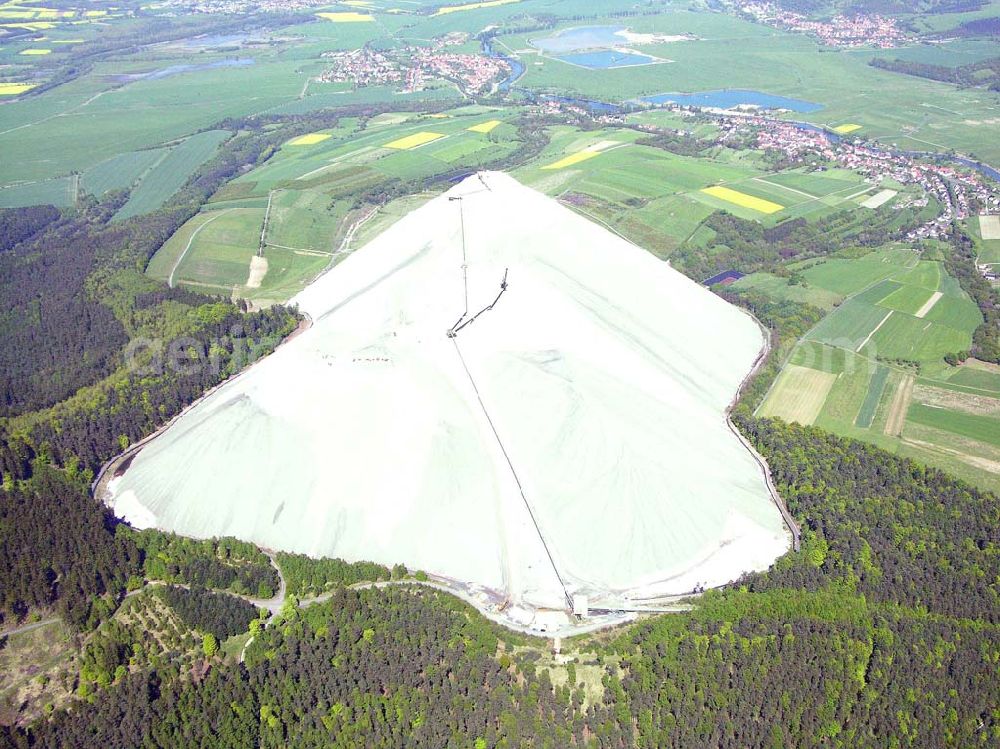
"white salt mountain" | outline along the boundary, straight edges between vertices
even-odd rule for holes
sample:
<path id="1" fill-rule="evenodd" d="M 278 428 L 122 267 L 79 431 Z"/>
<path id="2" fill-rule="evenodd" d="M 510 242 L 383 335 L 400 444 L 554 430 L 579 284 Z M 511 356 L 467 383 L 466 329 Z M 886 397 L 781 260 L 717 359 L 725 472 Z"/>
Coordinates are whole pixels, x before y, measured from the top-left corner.
<path id="1" fill-rule="evenodd" d="M 295 300 L 314 322 L 311 328 L 201 402 L 139 453 L 114 489 L 113 507 L 129 521 L 199 537 L 231 535 L 271 548 L 314 555 L 407 564 L 515 604 L 511 610 L 564 609 L 575 595 L 614 607 L 626 599 L 680 593 L 733 580 L 746 571 L 764 569 L 788 547 L 788 538 L 759 466 L 726 426 L 724 411 L 762 347 L 762 334 L 752 319 L 640 249 L 500 172 L 475 175 L 406 217 L 307 288 Z"/>

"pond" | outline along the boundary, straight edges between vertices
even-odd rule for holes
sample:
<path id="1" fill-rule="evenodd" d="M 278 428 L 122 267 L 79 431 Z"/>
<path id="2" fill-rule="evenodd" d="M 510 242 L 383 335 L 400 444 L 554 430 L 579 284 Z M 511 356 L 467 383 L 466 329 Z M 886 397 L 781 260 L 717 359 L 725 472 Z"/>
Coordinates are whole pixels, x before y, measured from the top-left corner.
<path id="1" fill-rule="evenodd" d="M 628 50 L 604 50 L 559 56 L 555 59 L 591 69 L 608 69 L 653 64 L 661 61 L 654 57 Z"/>
<path id="2" fill-rule="evenodd" d="M 802 113 L 809 113 L 821 110 L 823 105 L 799 99 L 780 96 L 754 90 L 736 89 L 719 90 L 688 93 L 666 93 L 642 98 L 642 101 L 657 104 L 672 103 L 684 106 L 694 106 L 724 109 L 749 105 L 767 109 L 784 109 Z"/>

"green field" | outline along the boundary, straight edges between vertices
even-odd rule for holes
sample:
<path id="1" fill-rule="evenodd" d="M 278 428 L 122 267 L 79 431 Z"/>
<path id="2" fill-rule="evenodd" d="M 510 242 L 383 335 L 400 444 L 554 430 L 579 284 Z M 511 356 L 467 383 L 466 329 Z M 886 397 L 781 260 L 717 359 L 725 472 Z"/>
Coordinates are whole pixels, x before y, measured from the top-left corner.
<path id="1" fill-rule="evenodd" d="M 814 220 L 844 207 L 857 208 L 856 204 L 841 205 L 846 197 L 866 187 L 858 175 L 838 169 L 823 179 L 797 169 L 779 173 L 768 172 L 758 152 L 711 149 L 696 157 L 679 155 L 647 145 L 634 143 L 642 135 L 629 130 L 610 129 L 582 132 L 574 128 L 559 126 L 548 129 L 552 139 L 546 149 L 532 163 L 514 170 L 517 177 L 526 184 L 566 202 L 576 210 L 599 221 L 659 255 L 666 256 L 687 240 L 698 241 L 698 225 L 715 210 L 722 210 L 768 225 L 796 216 Z M 785 209 L 769 216 L 706 194 L 701 190 L 712 185 L 720 185 L 783 205 Z M 600 154 L 561 169 L 544 168 L 586 149 L 600 147 Z M 805 193 L 794 185 L 807 185 L 817 193 Z"/>
<path id="2" fill-rule="evenodd" d="M 919 286 L 903 285 L 879 301 L 878 305 L 885 308 L 902 312 L 912 315 L 917 313 L 931 297 L 934 291 Z"/>
<path id="3" fill-rule="evenodd" d="M 852 295 L 881 280 L 898 274 L 916 265 L 917 257 L 913 251 L 906 249 L 877 251 L 858 258 L 835 258 L 811 264 L 801 272 L 809 284 L 844 295 Z"/>
<path id="4" fill-rule="evenodd" d="M 866 352 L 888 359 L 903 359 L 913 361 L 936 361 L 948 353 L 967 350 L 971 344 L 972 329 L 962 330 L 901 314 L 893 313 L 873 335 L 865 347 Z"/>
<path id="5" fill-rule="evenodd" d="M 1000 448 L 1000 419 L 932 407 L 917 402 L 910 406 L 907 418 L 913 422 L 959 435 L 973 440 L 982 441 Z"/>
<path id="6" fill-rule="evenodd" d="M 158 148 L 120 154 L 96 165 L 82 174 L 81 188 L 98 197 L 109 191 L 129 188 L 166 156 L 168 149 Z"/>
<path id="7" fill-rule="evenodd" d="M 832 387 L 826 388 L 812 423 L 836 433 L 864 440 L 950 471 L 982 487 L 999 489 L 1000 480 L 993 468 L 994 435 L 1000 422 L 996 416 L 961 411 L 983 403 L 960 399 L 1000 395 L 1000 372 L 972 361 L 961 367 L 949 367 L 941 360 L 945 354 L 966 349 L 981 318 L 978 309 L 937 261 L 922 260 L 909 249 L 885 249 L 854 258 L 837 258 L 800 264 L 809 290 L 849 295 L 815 326 L 793 350 L 785 369 L 799 371 L 804 367 L 837 375 Z M 759 413 L 779 416 L 807 396 L 799 395 L 785 403 L 786 396 L 776 383 Z M 954 396 L 925 405 L 920 394 L 928 387 Z M 767 292 L 770 287 L 776 288 L 778 298 L 789 298 L 776 282 L 757 283 L 751 278 L 748 286 Z M 913 316 L 936 291 L 943 294 L 923 318 Z M 915 368 L 919 368 L 916 396 L 912 386 Z"/>
<path id="8" fill-rule="evenodd" d="M 322 131 L 328 138 L 304 145 L 285 144 L 269 160 L 223 187 L 201 213 L 182 227 L 154 256 L 146 271 L 155 278 L 168 279 L 173 272 L 177 283 L 208 291 L 227 290 L 262 304 L 288 300 L 340 256 L 336 255 L 351 226 L 366 215 L 371 207 L 356 205 L 363 191 L 401 179 L 415 183 L 460 169 L 468 171 L 511 153 L 517 145 L 513 127 L 502 124 L 488 133 L 471 132 L 468 128 L 489 119 L 503 119 L 510 115 L 483 107 L 464 107 L 451 111 L 447 118 L 431 118 L 415 113 L 388 113 L 362 128 L 358 119 L 344 118 L 335 128 Z M 268 269 L 259 288 L 247 289 L 249 259 L 259 246 L 261 223 L 270 199 L 270 210 L 264 240 Z M 387 149 L 384 144 L 424 131 L 440 133 L 444 138 L 411 151 Z M 386 225 L 376 217 L 354 241 L 352 249 L 377 226 Z M 396 210 L 392 204 L 379 212 L 391 218 Z"/>
<path id="9" fill-rule="evenodd" d="M 964 222 L 964 226 L 967 232 L 972 238 L 975 245 L 980 262 L 988 264 L 1000 265 L 1000 239 L 983 239 L 982 237 L 979 217 L 973 217 Z"/>
<path id="10" fill-rule="evenodd" d="M 221 130 L 213 130 L 199 133 L 191 136 L 172 148 L 166 155 L 147 172 L 141 182 L 132 192 L 129 199 L 116 215 L 116 219 L 123 220 L 133 216 L 151 212 L 164 204 L 176 191 L 182 187 L 198 168 L 213 155 L 221 144 L 231 136 L 230 132 Z"/>
<path id="11" fill-rule="evenodd" d="M 861 350 L 870 357 L 923 362 L 937 362 L 947 354 L 969 349 L 972 333 L 982 319 L 976 306 L 947 275 L 939 262 L 920 260 L 911 250 L 889 250 L 877 251 L 855 259 L 834 259 L 810 264 L 801 271 L 809 286 L 850 296 L 808 333 L 807 339 L 855 351 Z M 929 310 L 922 310 L 936 292 L 942 295 Z M 922 318 L 914 315 L 921 311 L 926 312 Z"/>
<path id="12" fill-rule="evenodd" d="M 329 198 L 319 191 L 302 191 L 278 190 L 273 193 L 265 238 L 265 245 L 293 249 L 331 252 L 334 248 L 334 239 L 345 211 L 343 207 L 331 210 Z"/>
<path id="13" fill-rule="evenodd" d="M 884 393 L 890 370 L 885 365 L 879 365 L 869 383 L 867 392 L 855 419 L 855 425 L 862 428 L 870 428 L 874 419 L 876 411 Z"/>
<path id="14" fill-rule="evenodd" d="M 956 374 L 949 378 L 948 382 L 995 394 L 1000 394 L 1000 371 L 992 371 L 973 368 L 968 365 L 961 367 Z"/>
<path id="15" fill-rule="evenodd" d="M 823 407 L 829 393 L 838 379 L 838 375 L 820 370 L 790 364 L 783 371 L 775 383 L 768 397 L 757 412 L 760 417 L 779 417 L 787 421 L 792 421 L 807 425 L 813 424 Z"/>
<path id="16" fill-rule="evenodd" d="M 214 293 L 229 291 L 246 283 L 248 278 L 250 259 L 258 250 L 260 233 L 265 210 L 257 208 L 233 208 L 210 213 L 201 213 L 192 220 L 198 222 L 194 228 L 185 225 L 178 233 L 191 239 L 190 246 L 182 257 L 178 257 L 174 279 L 175 284 L 187 285 Z M 179 238 L 176 243 L 165 245 L 168 255 L 175 253 L 179 245 L 182 251 L 188 245 Z M 165 259 L 156 263 L 155 268 L 161 273 L 168 264 Z M 151 262 L 151 273 L 154 266 Z"/>
<path id="17" fill-rule="evenodd" d="M 843 300 L 843 296 L 835 292 L 809 285 L 795 284 L 790 284 L 788 279 L 763 272 L 748 275 L 732 284 L 733 289 L 753 289 L 764 293 L 773 298 L 782 299 L 803 303 L 810 304 L 829 311 Z"/>
<path id="18" fill-rule="evenodd" d="M 76 177 L 65 177 L 30 183 L 21 184 L 0 188 L 0 208 L 8 208 L 44 204 L 50 204 L 59 207 L 68 207 L 75 204 L 76 194 Z"/>
<path id="19" fill-rule="evenodd" d="M 855 300 L 848 300 L 835 311 L 822 320 L 808 335 L 808 339 L 856 351 L 866 342 L 869 333 L 891 316 L 889 312 L 876 306 Z"/>

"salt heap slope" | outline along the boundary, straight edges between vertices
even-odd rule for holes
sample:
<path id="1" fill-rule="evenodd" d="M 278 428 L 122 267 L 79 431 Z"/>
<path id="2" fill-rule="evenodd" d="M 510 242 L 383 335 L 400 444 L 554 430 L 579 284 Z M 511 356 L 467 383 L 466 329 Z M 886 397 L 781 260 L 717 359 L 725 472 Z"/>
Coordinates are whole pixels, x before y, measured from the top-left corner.
<path id="1" fill-rule="evenodd" d="M 315 322 L 310 329 L 201 402 L 138 454 L 115 488 L 112 504 L 127 520 L 198 537 L 233 535 L 268 547 L 313 555 L 404 564 L 488 590 L 523 607 L 564 608 L 574 595 L 587 594 L 593 604 L 681 592 L 722 583 L 767 566 L 788 547 L 787 535 L 758 464 L 727 427 L 723 412 L 763 346 L 761 332 L 750 318 L 644 251 L 501 173 L 482 173 L 466 180 L 403 219 L 306 289 L 296 300 Z"/>

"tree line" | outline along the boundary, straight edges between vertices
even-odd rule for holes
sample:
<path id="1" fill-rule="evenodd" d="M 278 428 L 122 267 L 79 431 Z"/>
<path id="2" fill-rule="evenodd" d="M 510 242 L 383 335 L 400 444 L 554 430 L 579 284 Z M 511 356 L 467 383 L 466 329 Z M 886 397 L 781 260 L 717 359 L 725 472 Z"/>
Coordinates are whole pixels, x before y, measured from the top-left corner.
<path id="1" fill-rule="evenodd" d="M 768 228 L 758 222 L 740 218 L 724 211 L 717 211 L 705 219 L 702 226 L 712 230 L 711 239 L 701 240 L 694 234 L 670 257 L 673 265 L 698 283 L 724 270 L 737 269 L 745 273 L 773 271 L 788 262 L 835 253 L 850 247 L 875 247 L 903 236 L 918 224 L 917 214 L 912 208 L 899 211 L 840 211 L 810 222 L 801 217 L 788 219 Z"/>
<path id="2" fill-rule="evenodd" d="M 964 87 L 983 86 L 995 91 L 1000 90 L 1000 56 L 959 66 L 950 66 L 895 59 L 874 58 L 869 64 L 873 67 L 912 76 L 925 78 Z M 1000 22 L 996 27 L 996 33 L 1000 33 Z"/>
<path id="3" fill-rule="evenodd" d="M 957 352 L 948 358 L 953 363 L 958 363 L 971 356 L 992 363 L 1000 363 L 1000 292 L 982 276 L 977 266 L 977 252 L 973 241 L 960 225 L 955 222 L 949 240 L 950 246 L 944 261 L 948 273 L 957 280 L 962 289 L 968 294 L 977 305 L 983 317 L 983 322 L 974 330 L 971 351 Z"/>

